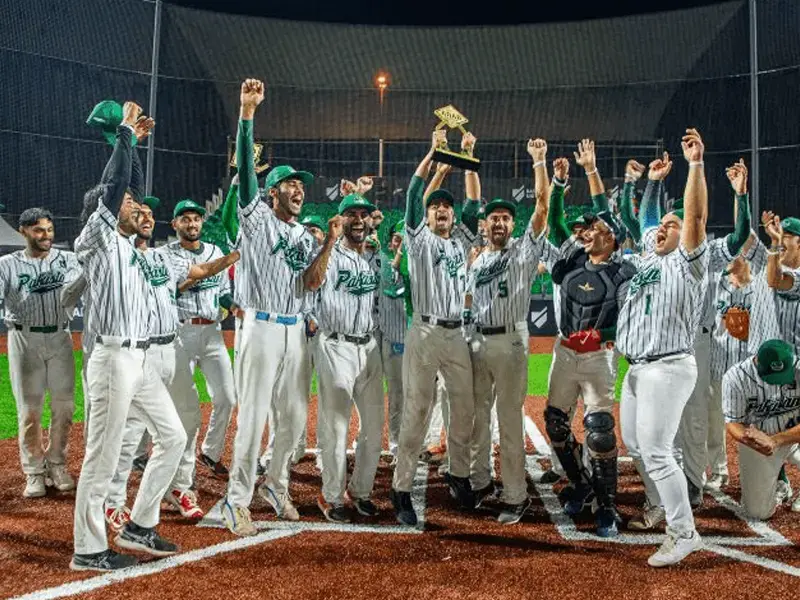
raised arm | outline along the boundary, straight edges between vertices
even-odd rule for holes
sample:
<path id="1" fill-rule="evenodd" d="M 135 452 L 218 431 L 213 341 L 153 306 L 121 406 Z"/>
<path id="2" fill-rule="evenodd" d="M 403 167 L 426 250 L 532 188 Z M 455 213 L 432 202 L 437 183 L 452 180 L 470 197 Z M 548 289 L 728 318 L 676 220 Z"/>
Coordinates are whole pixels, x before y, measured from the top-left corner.
<path id="1" fill-rule="evenodd" d="M 452 169 L 451 165 L 443 163 L 438 163 L 433 176 L 425 189 L 424 196 L 422 197 L 426 198 L 433 192 L 439 189 L 442 185 Z"/>
<path id="2" fill-rule="evenodd" d="M 767 258 L 766 277 L 768 286 L 779 291 L 789 291 L 793 287 L 795 282 L 792 274 L 783 271 L 780 262 L 780 255 L 783 230 L 779 216 L 772 214 L 771 220 L 765 222 L 765 229 L 771 241 L 771 246 L 767 252 Z"/>
<path id="3" fill-rule="evenodd" d="M 595 214 L 609 210 L 608 200 L 605 195 L 605 190 L 603 182 L 599 174 L 596 164 L 595 146 L 593 141 L 589 139 L 583 139 L 578 145 L 578 151 L 574 153 L 575 159 L 577 164 L 584 168 L 588 180 L 593 209 Z"/>
<path id="4" fill-rule="evenodd" d="M 672 163 L 667 152 L 664 152 L 662 157 L 651 162 L 649 166 L 648 177 L 648 182 L 642 200 L 639 212 L 640 231 L 642 235 L 649 229 L 659 225 L 662 217 L 661 210 L 661 200 L 664 188 L 664 180 L 671 170 Z"/>
<path id="5" fill-rule="evenodd" d="M 564 210 L 564 195 L 568 177 L 569 167 L 568 159 L 564 158 L 559 158 L 554 161 L 554 174 L 550 194 L 550 199 L 547 220 L 549 231 L 549 240 L 557 249 L 572 235 L 567 225 Z"/>
<path id="6" fill-rule="evenodd" d="M 330 257 L 335 244 L 341 235 L 343 230 L 343 220 L 340 215 L 336 215 L 328 221 L 328 232 L 322 247 L 320 251 L 304 273 L 303 278 L 303 282 L 306 290 L 315 291 L 323 284 L 328 267 Z"/>
<path id="7" fill-rule="evenodd" d="M 704 147 L 702 139 L 696 129 L 687 129 L 682 141 L 683 154 L 689 165 L 689 173 L 684 194 L 684 217 L 681 232 L 681 242 L 686 251 L 691 252 L 698 248 L 706 238 L 706 225 L 708 209 L 707 194 L 707 187 L 703 163 Z"/>
<path id="8" fill-rule="evenodd" d="M 620 216 L 623 223 L 629 232 L 634 242 L 638 244 L 641 239 L 641 229 L 639 221 L 634 213 L 633 198 L 636 182 L 640 179 L 644 172 L 645 166 L 634 160 L 629 160 L 626 165 L 625 172 L 625 179 L 620 201 Z"/>
<path id="9" fill-rule="evenodd" d="M 142 115 L 135 122 L 133 133 L 138 144 L 132 148 L 132 165 L 131 178 L 129 188 L 136 199 L 141 200 L 145 194 L 145 185 L 144 172 L 138 152 L 138 147 L 141 147 L 155 125 L 155 121 L 149 117 Z"/>
<path id="10" fill-rule="evenodd" d="M 188 279 L 196 282 L 213 276 L 228 268 L 240 259 L 240 254 L 237 249 L 229 254 L 209 262 L 196 264 L 192 264 L 189 270 Z"/>
<path id="11" fill-rule="evenodd" d="M 545 140 L 537 138 L 528 140 L 527 150 L 533 161 L 533 167 L 535 198 L 535 205 L 530 222 L 533 235 L 535 239 L 546 229 L 549 211 L 549 199 L 548 186 L 549 182 L 546 165 L 547 144 Z"/>
<path id="12" fill-rule="evenodd" d="M 432 143 L 429 151 L 419 164 L 411 180 L 407 193 L 407 202 L 405 220 L 408 227 L 415 230 L 423 221 L 425 217 L 425 196 L 423 192 L 432 162 L 434 151 L 441 143 L 446 142 L 446 131 L 442 130 L 435 130 L 432 135 Z"/>
<path id="13" fill-rule="evenodd" d="M 130 185 L 132 173 L 132 137 L 134 133 L 134 127 L 141 113 L 142 108 L 132 102 L 125 102 L 123 109 L 123 120 L 117 130 L 117 136 L 112 154 L 103 172 L 100 183 L 106 187 L 101 200 L 113 215 L 118 215 L 125 193 Z M 91 212 L 97 207 L 92 207 Z"/>
<path id="14" fill-rule="evenodd" d="M 748 240 L 751 232 L 751 219 L 747 186 L 747 180 L 748 172 L 743 159 L 727 169 L 726 173 L 735 193 L 735 227 L 734 232 L 725 237 L 730 256 L 736 256 Z"/>
<path id="15" fill-rule="evenodd" d="M 222 224 L 226 232 L 231 243 L 235 243 L 237 239 L 239 228 L 239 224 L 237 208 L 237 201 L 239 189 L 239 177 L 237 173 L 233 178 L 225 200 L 222 205 L 221 214 Z"/>
<path id="16" fill-rule="evenodd" d="M 260 81 L 253 79 L 247 79 L 242 83 L 240 95 L 240 113 L 236 144 L 237 162 L 240 183 L 239 192 L 239 205 L 244 208 L 258 198 L 258 184 L 255 172 L 253 138 L 253 120 L 256 109 L 264 98 L 264 84 Z"/>

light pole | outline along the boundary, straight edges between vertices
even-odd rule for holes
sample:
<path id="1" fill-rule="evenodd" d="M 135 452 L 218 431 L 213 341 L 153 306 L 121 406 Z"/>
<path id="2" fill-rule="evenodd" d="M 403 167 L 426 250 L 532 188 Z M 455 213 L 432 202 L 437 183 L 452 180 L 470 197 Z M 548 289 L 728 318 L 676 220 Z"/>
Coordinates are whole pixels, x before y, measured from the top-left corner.
<path id="1" fill-rule="evenodd" d="M 383 132 L 383 110 L 385 94 L 390 84 L 390 75 L 384 71 L 379 71 L 375 78 L 375 84 L 379 93 L 379 169 L 378 176 L 383 178 L 384 150 L 384 141 L 382 136 Z"/>

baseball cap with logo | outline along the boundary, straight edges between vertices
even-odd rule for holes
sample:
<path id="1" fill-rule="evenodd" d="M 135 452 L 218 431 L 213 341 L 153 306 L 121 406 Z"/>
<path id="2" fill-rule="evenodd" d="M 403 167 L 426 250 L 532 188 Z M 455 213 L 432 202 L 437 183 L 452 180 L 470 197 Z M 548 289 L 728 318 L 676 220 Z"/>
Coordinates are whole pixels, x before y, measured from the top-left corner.
<path id="1" fill-rule="evenodd" d="M 343 199 L 340 203 L 338 209 L 338 214 L 341 215 L 350 208 L 361 208 L 365 209 L 370 213 L 376 210 L 376 207 L 362 195 L 353 193 L 346 196 Z"/>
<path id="2" fill-rule="evenodd" d="M 795 358 L 792 346 L 781 340 L 773 339 L 765 342 L 760 346 L 757 355 L 757 373 L 767 383 L 773 385 L 784 385 L 793 383 L 795 379 Z"/>
<path id="3" fill-rule="evenodd" d="M 506 209 L 510 211 L 512 217 L 516 217 L 516 205 L 509 201 L 505 200 L 501 198 L 496 198 L 491 201 L 485 206 L 485 217 L 488 217 L 490 213 L 496 210 L 501 209 Z"/>
<path id="4" fill-rule="evenodd" d="M 452 206 L 456 205 L 455 204 L 455 200 L 451 192 L 445 189 L 437 189 L 430 194 L 426 200 L 426 208 L 430 206 L 434 202 L 443 200 L 447 202 Z"/>
<path id="5" fill-rule="evenodd" d="M 673 214 L 679 218 L 679 219 L 684 220 L 685 212 L 684 207 L 684 203 L 683 198 L 679 198 L 674 202 L 672 206 L 672 210 L 667 214 Z"/>
<path id="6" fill-rule="evenodd" d="M 325 224 L 323 220 L 320 216 L 314 215 L 309 215 L 304 217 L 300 220 L 300 224 L 306 227 L 316 227 L 325 233 L 326 229 Z"/>
<path id="7" fill-rule="evenodd" d="M 781 221 L 781 225 L 784 231 L 784 232 L 799 236 L 800 236 L 800 219 L 793 217 L 787 217 Z"/>
<path id="8" fill-rule="evenodd" d="M 204 216 L 206 212 L 205 208 L 196 203 L 190 199 L 184 199 L 179 202 L 176 206 L 173 213 L 173 218 L 176 218 L 182 214 L 186 212 L 197 212 L 200 216 Z"/>
<path id="9" fill-rule="evenodd" d="M 609 211 L 601 211 L 595 215 L 591 213 L 585 213 L 583 216 L 583 220 L 587 225 L 591 225 L 594 221 L 599 220 L 605 224 L 614 236 L 616 240 L 621 241 L 624 236 L 624 230 L 622 225 L 615 215 Z"/>
<path id="10" fill-rule="evenodd" d="M 313 182 L 314 177 L 311 173 L 304 171 L 297 171 L 292 167 L 288 165 L 280 165 L 273 168 L 268 174 L 266 178 L 265 185 L 266 189 L 277 187 L 283 181 L 291 179 L 299 179 L 305 185 L 309 185 Z"/>
<path id="11" fill-rule="evenodd" d="M 160 204 L 160 200 L 156 197 L 150 196 L 145 196 L 142 200 L 142 204 L 147 205 L 153 212 L 157 209 Z"/>
<path id="12" fill-rule="evenodd" d="M 100 129 L 102 134 L 109 144 L 114 145 L 116 140 L 116 133 L 117 127 L 123 122 L 123 107 L 119 103 L 112 100 L 103 100 L 94 107 L 86 121 L 87 125 Z M 134 147 L 138 141 L 136 136 L 132 136 L 132 142 Z"/>

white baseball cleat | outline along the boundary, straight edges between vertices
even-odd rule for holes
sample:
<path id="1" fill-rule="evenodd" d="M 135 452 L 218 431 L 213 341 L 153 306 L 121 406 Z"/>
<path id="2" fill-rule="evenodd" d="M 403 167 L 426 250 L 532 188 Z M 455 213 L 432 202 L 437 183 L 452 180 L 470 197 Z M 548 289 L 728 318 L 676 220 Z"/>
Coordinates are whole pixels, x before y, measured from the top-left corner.
<path id="1" fill-rule="evenodd" d="M 59 491 L 64 492 L 74 490 L 76 486 L 74 480 L 68 472 L 63 464 L 53 464 L 47 466 L 47 473 L 45 479 L 45 486 L 54 487 Z"/>
<path id="2" fill-rule="evenodd" d="M 221 512 L 226 525 L 231 532 L 241 537 L 252 536 L 256 535 L 258 531 L 252 521 L 249 508 L 237 505 L 232 505 L 226 497 L 222 503 Z"/>
<path id="3" fill-rule="evenodd" d="M 22 497 L 29 498 L 36 498 L 46 496 L 45 475 L 43 474 L 34 474 L 32 475 L 27 475 L 26 486 Z"/>
<path id="4" fill-rule="evenodd" d="M 700 536 L 695 530 L 690 537 L 676 537 L 672 534 L 668 533 L 667 538 L 656 553 L 650 556 L 648 560 L 648 564 L 653 567 L 663 567 L 677 564 L 693 552 L 702 548 L 702 541 Z"/>
<path id="5" fill-rule="evenodd" d="M 792 494 L 792 489 L 789 483 L 780 479 L 777 483 L 777 486 L 775 498 L 776 506 L 781 506 L 782 504 L 791 502 Z"/>
<path id="6" fill-rule="evenodd" d="M 651 506 L 647 503 L 642 513 L 630 519 L 627 525 L 629 529 L 636 530 L 648 530 L 653 529 L 665 520 L 665 511 L 663 507 L 659 506 Z"/>
<path id="7" fill-rule="evenodd" d="M 274 484 L 268 476 L 265 481 L 258 487 L 258 493 L 263 498 L 271 505 L 280 519 L 290 521 L 299 521 L 299 513 L 292 503 L 291 499 L 288 493 L 277 494 L 274 489 Z"/>

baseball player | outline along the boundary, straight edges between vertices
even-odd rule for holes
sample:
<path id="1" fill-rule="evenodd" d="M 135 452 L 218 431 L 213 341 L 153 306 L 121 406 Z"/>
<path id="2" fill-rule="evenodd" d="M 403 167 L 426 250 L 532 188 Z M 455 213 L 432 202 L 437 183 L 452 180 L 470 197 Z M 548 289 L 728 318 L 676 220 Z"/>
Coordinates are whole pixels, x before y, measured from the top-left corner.
<path id="1" fill-rule="evenodd" d="M 19 431 L 18 440 L 21 465 L 27 481 L 22 496 L 29 498 L 45 496 L 48 485 L 60 491 L 74 490 L 75 484 L 65 467 L 69 435 L 74 407 L 74 367 L 71 335 L 68 329 L 69 317 L 60 300 L 62 288 L 80 275 L 80 267 L 73 253 L 52 248 L 54 230 L 51 212 L 41 208 L 28 208 L 21 214 L 19 230 L 25 238 L 26 248 L 0 258 L 0 300 L 5 302 L 5 320 L 8 330 L 8 356 L 11 385 L 16 404 Z M 51 396 L 51 421 L 47 445 L 43 445 L 41 421 L 45 393 L 49 388 Z"/>
<path id="2" fill-rule="evenodd" d="M 318 506 L 329 521 L 342 523 L 351 521 L 344 502 L 345 493 L 362 516 L 375 517 L 378 511 L 370 499 L 381 451 L 384 410 L 380 349 L 374 335 L 373 309 L 374 293 L 379 287 L 379 267 L 374 261 L 376 254 L 366 251 L 366 239 L 371 227 L 371 215 L 377 208 L 359 194 L 350 194 L 340 202 L 337 217 L 330 219 L 328 237 L 304 277 L 307 290 L 320 292 L 316 314 L 319 324 L 318 340 L 314 349 L 314 361 L 319 374 L 319 442 L 322 466 L 322 493 L 318 499 Z M 348 430 L 353 403 L 358 411 L 360 426 L 356 449 L 355 466 L 349 484 L 346 488 Z"/>
<path id="3" fill-rule="evenodd" d="M 300 214 L 304 199 L 304 186 L 314 179 L 310 173 L 296 171 L 288 165 L 272 168 L 266 179 L 267 192 L 274 201 L 274 208 L 260 200 L 253 164 L 253 117 L 264 96 L 263 83 L 251 78 L 242 83 L 239 128 L 237 139 L 237 164 L 242 165 L 239 184 L 239 247 L 242 257 L 235 274 L 235 303 L 244 309 L 244 317 L 237 319 L 235 378 L 239 403 L 233 461 L 227 494 L 223 501 L 222 513 L 229 530 L 238 535 L 254 535 L 257 531 L 252 522 L 248 508 L 252 498 L 261 439 L 270 407 L 274 410 L 277 424 L 274 452 L 265 480 L 259 487 L 259 492 L 275 510 L 279 518 L 296 521 L 299 515 L 289 496 L 289 467 L 290 459 L 307 420 L 307 378 L 308 361 L 303 313 L 307 297 L 302 280 L 316 241 L 296 220 Z"/>
<path id="4" fill-rule="evenodd" d="M 800 218 L 789 217 L 782 220 L 776 215 L 768 213 L 761 217 L 771 241 L 767 262 L 766 275 L 768 285 L 777 291 L 779 312 L 778 316 L 782 339 L 793 345 L 796 354 L 800 345 L 800 277 Z"/>
<path id="5" fill-rule="evenodd" d="M 103 508 L 107 491 L 118 464 L 125 425 L 130 413 L 145 421 L 153 436 L 154 452 L 144 472 L 130 520 L 115 539 L 117 546 L 161 556 L 177 553 L 177 546 L 156 533 L 160 503 L 174 475 L 187 439 L 176 410 L 146 351 L 150 336 L 150 287 L 143 255 L 134 247 L 131 237 L 136 233 L 141 194 L 141 165 L 131 157 L 134 131 L 141 142 L 153 125 L 152 119 L 139 119 L 141 108 L 130 102 L 124 106 L 124 120 L 118 130 L 113 152 L 99 185 L 88 192 L 84 199 L 84 213 L 89 218 L 75 243 L 76 255 L 84 268 L 92 299 L 89 317 L 96 338 L 87 371 L 89 401 L 92 411 L 84 460 L 76 495 L 74 526 L 74 553 L 70 566 L 74 570 L 110 571 L 137 564 L 134 557 L 119 554 L 108 548 Z M 138 174 L 132 180 L 132 170 Z"/>
<path id="6" fill-rule="evenodd" d="M 654 236 L 643 230 L 645 252 L 643 256 L 631 255 L 630 259 L 637 268 L 618 318 L 617 347 L 631 365 L 624 379 L 620 414 L 623 440 L 645 484 L 646 493 L 651 506 L 664 506 L 667 522 L 667 538 L 658 551 L 648 559 L 649 566 L 660 567 L 678 563 L 703 544 L 695 527 L 688 495 L 687 483 L 674 456 L 674 444 L 683 411 L 697 381 L 697 367 L 692 351 L 707 283 L 709 253 L 705 233 L 707 213 L 707 192 L 703 164 L 703 142 L 695 129 L 688 129 L 682 141 L 683 154 L 690 166 L 684 197 L 684 209 L 664 216 Z"/>
<path id="7" fill-rule="evenodd" d="M 559 296 L 559 334 L 554 347 L 554 359 L 551 365 L 545 423 L 553 448 L 571 483 L 569 490 L 563 494 L 565 513 L 575 516 L 596 498 L 598 509 L 595 516 L 596 532 L 600 537 L 612 537 L 618 534 L 618 518 L 615 502 L 617 483 L 617 445 L 613 412 L 616 375 L 615 357 L 612 345 L 616 334 L 617 318 L 635 270 L 617 251 L 625 236 L 621 224 L 608 209 L 585 215 L 582 247 L 573 243 L 563 215 L 563 196 L 568 170 L 566 158 L 555 161 L 551 205 L 548 218 L 550 230 L 549 252 L 558 252 L 558 259 L 550 270 Z M 605 193 L 596 166 L 592 141 L 586 139 L 579 145 L 578 162 L 586 171 L 595 207 L 605 208 Z M 585 449 L 576 441 L 570 428 L 579 394 L 584 400 Z"/>
<path id="8" fill-rule="evenodd" d="M 465 508 L 474 508 L 474 496 L 469 482 L 470 466 L 470 441 L 474 416 L 471 361 L 468 347 L 462 333 L 467 251 L 475 236 L 463 229 L 453 231 L 454 199 L 450 191 L 439 189 L 423 200 L 424 184 L 429 172 L 434 151 L 440 143 L 446 142 L 446 132 L 439 130 L 433 134 L 431 149 L 419 165 L 411 181 L 407 196 L 405 246 L 407 250 L 412 287 L 414 315 L 404 348 L 403 369 L 404 404 L 397 463 L 394 474 L 391 496 L 398 521 L 407 525 L 416 525 L 417 519 L 411 501 L 411 491 L 419 453 L 429 417 L 437 371 L 441 371 L 450 397 L 448 440 L 448 479 L 451 495 Z M 477 173 L 466 171 L 465 178 L 468 199 L 480 199 L 480 185 Z M 469 152 L 475 144 L 475 138 L 468 133 L 462 140 L 462 148 Z M 468 202 L 476 212 L 479 201 Z"/>
<path id="9" fill-rule="evenodd" d="M 517 523 L 530 506 L 525 475 L 525 445 L 522 412 L 528 384 L 528 332 L 526 316 L 530 303 L 530 288 L 537 271 L 543 239 L 538 239 L 546 229 L 548 180 L 545 162 L 547 145 L 543 139 L 528 141 L 528 151 L 533 159 L 537 204 L 523 237 L 511 239 L 516 215 L 516 204 L 497 198 L 485 206 L 487 246 L 470 266 L 468 287 L 475 327 L 469 346 L 472 361 L 475 408 L 472 448 L 471 485 L 476 497 L 476 506 L 485 497 L 495 492 L 488 460 L 491 454 L 491 409 L 496 404 L 499 425 L 501 470 L 503 482 L 503 501 L 506 506 L 497 519 L 504 524 Z"/>
<path id="10" fill-rule="evenodd" d="M 747 514 L 756 519 L 769 519 L 774 513 L 778 504 L 785 500 L 778 492 L 779 475 L 785 463 L 800 441 L 800 399 L 798 363 L 792 346 L 784 341 L 772 338 L 760 346 L 756 355 L 747 358 L 730 369 L 723 377 L 724 412 L 728 432 L 738 442 L 741 491 L 741 503 Z"/>

